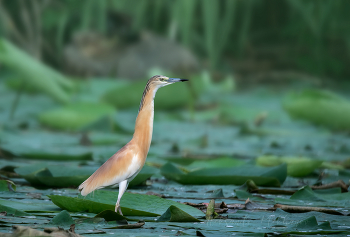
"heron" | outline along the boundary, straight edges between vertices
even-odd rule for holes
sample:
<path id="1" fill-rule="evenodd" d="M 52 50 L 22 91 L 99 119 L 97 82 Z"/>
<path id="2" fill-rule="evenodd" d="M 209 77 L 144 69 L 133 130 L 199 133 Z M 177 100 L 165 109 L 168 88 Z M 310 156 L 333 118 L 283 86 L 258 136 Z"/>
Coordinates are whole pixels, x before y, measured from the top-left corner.
<path id="1" fill-rule="evenodd" d="M 154 112 L 154 98 L 156 93 L 159 88 L 178 82 L 188 81 L 187 79 L 171 78 L 160 75 L 155 75 L 149 79 L 143 92 L 135 125 L 134 133 L 132 139 L 123 147 L 113 155 L 87 179 L 78 187 L 82 197 L 87 195 L 95 190 L 110 186 L 119 185 L 119 189 L 118 198 L 115 207 L 115 212 L 119 212 L 123 216 L 120 206 L 120 201 L 130 182 L 141 170 L 145 163 L 152 139 Z"/>

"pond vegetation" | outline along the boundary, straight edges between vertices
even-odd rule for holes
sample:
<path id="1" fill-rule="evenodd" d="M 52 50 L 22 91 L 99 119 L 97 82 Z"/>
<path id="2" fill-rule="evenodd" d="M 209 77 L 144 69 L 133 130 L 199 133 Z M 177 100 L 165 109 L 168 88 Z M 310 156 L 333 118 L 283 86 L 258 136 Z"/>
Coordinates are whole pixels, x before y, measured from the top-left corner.
<path id="1" fill-rule="evenodd" d="M 4 35 L 0 42 L 0 236 L 24 236 L 58 232 L 67 236 L 89 235 L 98 236 L 122 235 L 129 236 L 177 236 L 181 235 L 204 236 L 302 236 L 350 236 L 350 195 L 349 191 L 350 169 L 350 101 L 347 93 L 349 86 L 346 81 L 350 74 L 347 65 L 349 47 L 348 20 L 348 2 L 342 1 L 271 1 L 213 1 L 209 0 L 149 1 L 124 1 L 99 1 L 87 0 L 83 5 L 72 1 L 22 1 L 0 1 L 0 30 Z M 147 70 L 148 75 L 136 80 L 117 78 L 110 72 L 83 76 L 78 73 L 72 76 L 63 69 L 68 61 L 63 53 L 74 33 L 81 30 L 93 30 L 105 35 L 112 32 L 119 37 L 116 49 L 132 47 L 144 28 L 164 36 L 171 42 L 176 39 L 200 57 L 203 65 L 200 69 L 178 75 L 170 70 L 153 66 Z M 121 201 L 122 216 L 114 212 L 118 191 L 114 187 L 98 190 L 83 198 L 76 188 L 110 157 L 131 139 L 142 93 L 148 77 L 157 74 L 178 77 L 189 75 L 189 83 L 174 84 L 159 91 L 155 99 L 154 131 L 151 147 L 144 167 L 130 184 Z M 106 42 L 113 42 L 112 36 L 102 44 L 114 53 Z M 25 15 L 37 20 L 26 21 Z M 108 23 L 123 22 L 117 26 Z"/>

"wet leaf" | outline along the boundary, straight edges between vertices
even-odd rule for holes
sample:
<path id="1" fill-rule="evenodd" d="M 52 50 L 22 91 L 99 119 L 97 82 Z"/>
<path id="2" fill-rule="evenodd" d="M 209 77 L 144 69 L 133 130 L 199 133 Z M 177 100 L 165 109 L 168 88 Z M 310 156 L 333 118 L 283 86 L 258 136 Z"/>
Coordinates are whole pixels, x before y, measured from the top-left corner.
<path id="1" fill-rule="evenodd" d="M 12 181 L 8 180 L 0 180 L 0 192 L 3 191 L 14 191 L 16 190 L 16 186 Z"/>
<path id="2" fill-rule="evenodd" d="M 192 170 L 207 168 L 220 168 L 235 167 L 240 166 L 246 163 L 247 162 L 237 159 L 235 159 L 227 157 L 223 157 L 223 158 L 210 159 L 204 160 L 196 160 L 186 167 L 188 169 L 194 171 Z"/>
<path id="3" fill-rule="evenodd" d="M 207 197 L 212 198 L 224 198 L 223 190 L 220 188 L 221 189 L 213 190 L 213 191 L 209 193 L 211 194 Z"/>
<path id="4" fill-rule="evenodd" d="M 66 134 L 61 133 L 57 134 L 50 132 L 39 131 L 35 132 L 29 131 L 31 132 L 1 133 L 0 135 L 1 141 L 0 148 L 10 156 L 14 156 L 31 159 L 56 160 L 92 160 L 91 148 L 80 146 L 79 141 L 80 137 L 76 135 Z"/>
<path id="5" fill-rule="evenodd" d="M 101 212 L 94 217 L 97 218 L 103 218 L 107 221 L 118 221 L 127 220 L 129 219 L 121 215 L 113 210 L 105 210 Z"/>
<path id="6" fill-rule="evenodd" d="M 197 219 L 190 215 L 184 211 L 175 206 L 171 205 L 166 211 L 165 213 L 160 216 L 157 220 L 159 222 L 199 222 L 201 221 Z"/>
<path id="7" fill-rule="evenodd" d="M 138 222 L 133 224 L 131 224 L 121 225 L 113 227 L 105 228 L 108 229 L 134 229 L 141 228 L 144 224 L 145 226 L 145 222 L 141 221 Z"/>
<path id="8" fill-rule="evenodd" d="M 134 180 L 136 185 L 143 185 L 148 177 L 147 187 L 132 187 L 133 183 L 129 185 L 127 192 L 156 195 L 164 198 L 167 203 L 159 204 L 159 200 L 146 200 L 141 196 L 131 198 L 126 192 L 122 199 L 123 212 L 132 216 L 122 217 L 113 211 L 118 194 L 111 189 L 109 198 L 101 197 L 98 191 L 76 202 L 77 189 L 62 188 L 77 186 L 132 137 L 138 108 L 121 111 L 113 115 L 117 128 L 112 131 L 87 131 L 104 129 L 99 123 L 108 123 L 105 118 L 82 129 L 83 133 L 55 132 L 41 128 L 36 115 L 58 106 L 44 96 L 23 94 L 13 120 L 7 121 L 14 94 L 0 82 L 0 127 L 0 173 L 17 182 L 17 192 L 0 191 L 1 205 L 30 213 L 31 217 L 16 217 L 0 212 L 1 222 L 0 232 L 8 231 L 10 226 L 16 224 L 31 225 L 42 228 L 62 210 L 45 196 L 55 194 L 64 208 L 79 211 L 69 213 L 76 223 L 75 232 L 82 235 L 95 234 L 103 236 L 120 234 L 127 235 L 193 235 L 201 233 L 206 236 L 224 236 L 307 235 L 322 235 L 343 236 L 348 235 L 349 196 L 345 194 L 350 175 L 346 161 L 350 154 L 350 139 L 347 133 L 336 133 L 302 122 L 290 120 L 280 107 L 280 100 L 283 94 L 277 90 L 258 88 L 260 92 L 254 91 L 215 95 L 216 89 L 201 95 L 195 111 L 159 111 L 157 105 L 160 93 L 172 86 L 159 90 L 155 99 L 155 115 L 154 132 L 147 163 L 157 168 L 145 167 Z M 217 203 L 216 210 L 221 217 L 210 220 L 198 219 L 202 222 L 154 222 L 160 216 L 170 210 L 170 206 L 185 203 L 202 210 L 213 197 Z M 102 82 L 102 87 L 97 79 L 90 86 L 88 81 L 84 81 L 74 96 L 75 100 L 98 104 L 101 96 L 111 88 L 119 86 L 119 81 Z M 303 197 L 289 198 L 299 188 L 307 184 L 314 188 L 337 187 L 324 190 L 314 190 Z M 277 157 L 266 163 L 267 167 L 255 166 L 256 158 L 264 154 L 271 154 Z M 303 172 L 312 174 L 301 178 L 288 176 L 284 182 L 286 174 L 291 174 L 289 161 L 298 173 Z M 167 162 L 171 162 L 170 178 L 166 179 L 159 171 Z M 317 168 L 311 166 L 299 157 L 308 158 L 306 162 L 324 160 L 323 164 Z M 244 187 L 226 184 L 233 179 L 241 180 Z M 183 211 L 196 218 L 198 209 L 186 210 L 178 206 Z M 101 212 L 108 221 L 85 211 Z M 142 229 L 127 229 L 141 227 L 143 223 L 134 223 L 141 219 L 146 222 Z M 139 105 L 142 90 L 137 96 L 135 108 Z M 130 225 L 116 223 L 119 218 L 123 221 L 128 220 Z M 345 181 L 343 185 L 330 185 L 339 180 Z M 23 176 L 19 177 L 17 171 L 22 169 Z M 27 180 L 34 179 L 28 184 L 24 179 L 26 175 Z M 291 213 L 280 211 L 278 206 Z M 164 107 L 167 103 L 169 97 L 164 99 Z M 274 206 L 275 202 L 287 204 Z M 262 124 L 260 114 L 265 116 Z M 39 164 L 37 159 L 46 160 Z M 322 170 L 320 177 L 315 174 Z M 223 206 L 217 209 L 224 200 Z M 254 180 L 248 180 L 252 175 Z M 106 229 L 117 228 L 122 230 Z"/>
<path id="9" fill-rule="evenodd" d="M 153 175 L 158 172 L 158 169 L 155 168 L 147 165 L 146 164 L 133 180 L 129 183 L 129 187 L 140 185 L 141 185 L 148 179 Z"/>
<path id="10" fill-rule="evenodd" d="M 350 192 L 340 193 L 336 193 L 326 194 L 318 193 L 312 190 L 309 186 L 305 186 L 299 190 L 290 197 L 290 199 L 276 198 L 274 203 L 279 203 L 293 205 L 321 206 L 336 207 L 350 207 Z M 340 191 L 339 188 L 338 191 Z"/>
<path id="11" fill-rule="evenodd" d="M 14 170 L 34 186 L 63 187 L 77 187 L 88 178 L 96 171 L 97 167 L 86 166 L 80 167 L 73 165 L 50 165 L 45 163 L 23 166 Z M 145 166 L 135 178 L 130 183 L 130 187 L 142 184 L 146 180 L 152 176 L 157 170 L 153 167 Z"/>
<path id="12" fill-rule="evenodd" d="M 27 213 L 16 209 L 8 206 L 2 205 L 0 203 L 0 212 L 7 212 L 7 215 L 20 216 L 29 216 L 31 215 Z"/>
<path id="13" fill-rule="evenodd" d="M 165 176 L 168 180 L 173 180 L 182 184 L 227 184 L 242 185 L 249 179 L 253 180 L 257 185 L 262 186 L 275 186 L 279 187 L 284 181 L 286 177 L 287 168 L 285 164 L 276 167 L 270 168 L 265 168 L 254 166 L 244 166 L 229 168 L 213 168 L 203 169 L 187 173 L 185 173 L 180 169 L 170 163 L 166 163 L 161 169 L 161 174 Z"/>
<path id="14" fill-rule="evenodd" d="M 84 147 L 65 147 L 67 148 L 60 147 L 56 147 L 36 148 L 29 146 L 24 145 L 20 148 L 14 144 L 5 144 L 1 145 L 1 149 L 14 155 L 14 156 L 28 158 L 28 159 L 47 160 L 59 160 L 63 161 L 74 160 L 92 160 L 92 153 Z"/>
<path id="15" fill-rule="evenodd" d="M 77 186 L 81 184 L 84 180 L 90 176 L 94 169 L 92 168 L 83 168 L 64 166 L 51 166 L 45 163 L 37 164 L 27 166 L 23 166 L 15 169 L 15 171 L 33 185 L 36 186 L 62 187 Z"/>
<path id="16" fill-rule="evenodd" d="M 264 200 L 260 197 L 257 197 L 250 193 L 246 191 L 242 190 L 235 190 L 235 194 L 238 199 L 242 200 L 246 200 L 248 199 L 254 201 L 261 201 Z"/>
<path id="17" fill-rule="evenodd" d="M 24 199 L 16 200 L 16 201 L 4 199 L 0 199 L 0 205 L 3 205 L 9 207 L 14 208 L 17 210 L 29 213 L 32 212 L 42 213 L 46 213 L 57 212 L 59 209 L 53 203 L 46 201 L 40 200 L 36 201 L 32 199 L 28 199 L 22 198 Z"/>
<path id="18" fill-rule="evenodd" d="M 65 210 L 63 210 L 51 220 L 48 224 L 60 226 L 64 226 L 68 225 L 75 224 L 75 222 L 68 212 Z"/>
<path id="19" fill-rule="evenodd" d="M 92 171 L 92 169 L 86 169 L 75 167 L 62 167 L 56 166 L 54 167 L 46 168 L 40 171 L 35 174 L 36 179 L 40 181 L 43 185 L 45 185 L 49 187 L 77 187 L 83 182 L 91 175 Z"/>
<path id="20" fill-rule="evenodd" d="M 20 167 L 15 169 L 15 172 L 20 175 L 24 178 L 30 183 L 35 186 L 39 186 L 44 185 L 40 181 L 36 176 L 36 174 L 40 172 L 45 171 L 47 172 L 46 165 L 48 164 L 42 163 L 41 164 L 37 164 Z"/>
<path id="21" fill-rule="evenodd" d="M 198 216 L 202 215 L 202 212 L 195 208 L 169 200 L 164 199 L 153 195 L 148 195 L 125 193 L 121 201 L 121 208 L 124 215 L 129 216 L 155 216 L 163 214 L 171 205 L 177 206 L 182 210 L 193 216 Z M 93 193 L 85 197 L 80 196 L 76 198 L 54 195 L 49 196 L 54 204 L 65 210 L 76 212 L 81 211 L 86 211 L 94 213 L 99 213 L 105 210 L 114 210 L 116 201 L 118 196 L 118 192 L 98 190 Z"/>

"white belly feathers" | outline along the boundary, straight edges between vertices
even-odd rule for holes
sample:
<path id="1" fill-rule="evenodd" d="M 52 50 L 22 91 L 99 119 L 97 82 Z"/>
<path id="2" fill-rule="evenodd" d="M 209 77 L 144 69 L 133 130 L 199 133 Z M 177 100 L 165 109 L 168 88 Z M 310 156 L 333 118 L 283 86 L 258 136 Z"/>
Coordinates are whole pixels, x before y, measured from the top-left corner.
<path id="1" fill-rule="evenodd" d="M 129 166 L 124 172 L 119 175 L 114 179 L 107 183 L 103 185 L 104 187 L 109 186 L 114 186 L 125 180 L 128 180 L 128 183 L 139 173 L 142 168 L 142 164 L 141 163 L 139 158 L 138 160 L 138 156 L 136 153 L 133 157 L 131 162 Z"/>

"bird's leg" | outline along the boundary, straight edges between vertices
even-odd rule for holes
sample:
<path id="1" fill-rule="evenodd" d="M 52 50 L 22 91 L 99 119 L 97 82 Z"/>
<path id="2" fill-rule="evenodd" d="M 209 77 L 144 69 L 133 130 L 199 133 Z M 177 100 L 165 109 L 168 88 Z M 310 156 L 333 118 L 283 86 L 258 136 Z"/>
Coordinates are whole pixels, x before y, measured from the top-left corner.
<path id="1" fill-rule="evenodd" d="M 118 208 L 119 212 L 119 214 L 123 216 L 123 214 L 121 210 L 121 209 L 120 205 Z"/>
<path id="2" fill-rule="evenodd" d="M 119 191 L 118 198 L 115 208 L 115 212 L 118 212 L 118 210 L 120 214 L 123 215 L 121 211 L 120 204 L 120 200 L 125 191 L 126 191 L 128 184 L 127 180 L 125 180 L 119 183 Z"/>
<path id="3" fill-rule="evenodd" d="M 120 208 L 120 205 L 117 201 L 115 208 L 115 212 L 118 213 L 118 210 L 120 214 L 123 215 Z"/>

